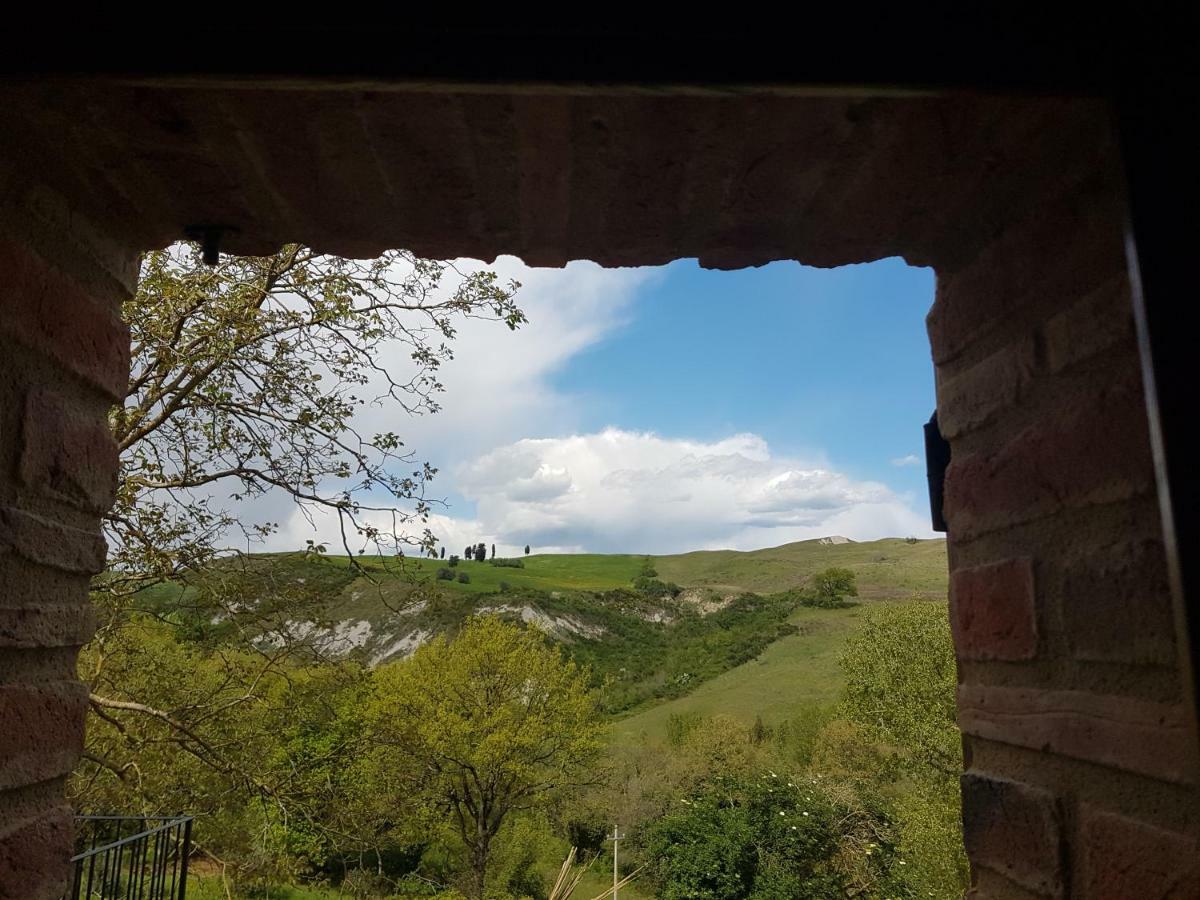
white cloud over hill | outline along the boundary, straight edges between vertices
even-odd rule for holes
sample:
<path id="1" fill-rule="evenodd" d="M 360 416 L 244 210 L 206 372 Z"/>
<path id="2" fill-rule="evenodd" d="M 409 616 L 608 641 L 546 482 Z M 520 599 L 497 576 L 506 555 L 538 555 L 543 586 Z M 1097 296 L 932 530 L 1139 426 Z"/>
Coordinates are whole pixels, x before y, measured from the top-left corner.
<path id="1" fill-rule="evenodd" d="M 929 536 L 927 517 L 912 510 L 912 498 L 899 496 L 882 483 L 856 480 L 820 459 L 797 459 L 774 455 L 764 439 L 754 434 L 732 434 L 720 440 L 696 441 L 612 428 L 581 434 L 583 400 L 554 388 L 552 376 L 574 356 L 616 331 L 629 316 L 640 289 L 660 275 L 656 269 L 607 269 L 582 261 L 558 270 L 530 269 L 516 259 L 501 257 L 491 269 L 522 284 L 517 298 L 531 321 L 514 334 L 492 322 L 463 322 L 454 343 L 456 357 L 440 375 L 446 387 L 439 415 L 394 421 L 394 412 L 368 408 L 359 420 L 364 431 L 396 430 L 417 454 L 440 468 L 432 493 L 464 496 L 475 509 L 450 509 L 434 518 L 430 527 L 452 553 L 474 542 L 496 543 L 499 553 L 518 553 L 527 542 L 537 550 L 665 553 L 708 548 L 750 549 L 840 533 L 858 541 L 897 535 Z M 334 521 L 322 517 L 311 523 L 299 513 L 276 506 L 270 516 L 284 526 L 269 543 L 270 549 L 300 548 L 308 538 L 327 541 L 334 553 L 341 547 Z M 406 348 L 398 346 L 380 361 L 402 373 L 410 364 Z M 460 270 L 481 267 L 480 262 L 459 262 Z"/>
<path id="2" fill-rule="evenodd" d="M 713 442 L 700 442 L 608 428 L 602 432 L 558 438 L 524 439 L 499 447 L 460 467 L 454 479 L 476 504 L 477 516 L 470 522 L 438 522 L 455 533 L 474 527 L 484 540 L 513 549 L 528 543 L 540 548 L 663 553 L 710 548 L 748 549 L 840 533 L 863 541 L 889 535 L 928 534 L 928 524 L 884 484 L 853 479 L 821 463 L 773 456 L 765 440 L 753 434 L 738 434 Z"/>

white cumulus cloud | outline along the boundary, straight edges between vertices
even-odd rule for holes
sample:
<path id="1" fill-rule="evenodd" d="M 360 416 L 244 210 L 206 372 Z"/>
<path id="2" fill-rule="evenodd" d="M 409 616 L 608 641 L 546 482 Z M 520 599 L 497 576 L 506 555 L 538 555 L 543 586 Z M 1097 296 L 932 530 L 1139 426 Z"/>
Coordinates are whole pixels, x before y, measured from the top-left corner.
<path id="1" fill-rule="evenodd" d="M 837 534 L 860 540 L 899 535 L 930 535 L 928 526 L 901 496 L 879 482 L 859 481 L 820 462 L 774 456 L 762 437 L 743 433 L 708 443 L 611 428 L 595 433 L 556 438 L 527 438 L 496 448 L 459 467 L 452 477 L 465 495 L 475 501 L 477 514 L 467 523 L 447 519 L 434 524 L 458 534 L 464 525 L 481 539 L 512 552 L 528 543 L 542 550 L 585 548 L 592 551 L 664 553 L 716 548 L 748 549 Z"/>
<path id="2" fill-rule="evenodd" d="M 555 389 L 552 377 L 574 356 L 615 332 L 632 316 L 639 290 L 661 275 L 661 269 L 604 269 L 589 262 L 574 262 L 562 269 L 531 269 L 512 257 L 502 257 L 490 268 L 523 284 L 517 297 L 530 322 L 515 333 L 493 322 L 463 322 L 454 341 L 455 357 L 440 373 L 446 388 L 438 415 L 397 419 L 394 409 L 367 408 L 356 423 L 365 432 L 395 430 L 416 454 L 441 469 L 429 495 L 465 497 L 469 505 L 439 510 L 428 525 L 450 553 L 481 541 L 510 556 L 529 544 L 538 552 L 620 552 L 665 553 L 718 548 L 751 549 L 836 534 L 860 540 L 899 535 L 932 536 L 925 517 L 913 511 L 913 501 L 878 482 L 858 480 L 821 459 L 802 459 L 776 455 L 761 436 L 744 432 L 705 442 L 613 428 L 580 434 L 582 399 Z M 327 542 L 334 553 L 342 546 L 335 518 L 317 513 L 312 522 L 282 498 L 261 498 L 242 514 L 251 521 L 269 517 L 282 527 L 267 543 L 267 549 L 301 548 L 308 539 Z M 411 365 L 407 347 L 383 347 L 379 363 L 402 375 Z M 916 456 L 892 460 L 898 466 L 921 464 Z M 484 265 L 473 261 L 457 261 L 463 272 Z M 381 513 L 373 524 L 389 527 L 390 517 Z"/>

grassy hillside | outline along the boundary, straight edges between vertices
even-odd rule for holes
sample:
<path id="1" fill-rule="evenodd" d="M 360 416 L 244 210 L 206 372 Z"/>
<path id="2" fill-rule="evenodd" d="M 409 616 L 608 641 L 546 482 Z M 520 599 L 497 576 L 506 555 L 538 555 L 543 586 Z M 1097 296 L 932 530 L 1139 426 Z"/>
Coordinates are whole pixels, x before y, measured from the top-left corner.
<path id="1" fill-rule="evenodd" d="M 644 736 L 653 741 L 666 739 L 668 719 L 673 715 L 729 716 L 751 725 L 759 714 L 770 725 L 799 714 L 807 707 L 831 704 L 839 697 L 843 682 L 836 659 L 845 640 L 862 616 L 861 606 L 839 609 L 799 609 L 788 620 L 798 628 L 798 633 L 780 638 L 765 649 L 757 658 L 706 681 L 687 695 L 663 702 L 617 720 L 613 727 L 614 739 L 620 740 Z"/>
<path id="2" fill-rule="evenodd" d="M 856 573 L 861 600 L 868 602 L 914 596 L 945 597 L 947 577 L 944 541 L 889 540 L 836 544 L 808 541 L 753 552 L 709 551 L 657 557 L 587 554 L 533 555 L 515 560 L 517 567 L 462 560 L 453 569 L 442 559 L 349 559 L 343 556 L 307 556 L 301 553 L 267 554 L 249 558 L 250 576 L 263 580 L 263 596 L 281 596 L 279 610 L 296 626 L 309 622 L 331 641 L 326 648 L 341 653 L 357 652 L 372 664 L 404 654 L 437 633 L 453 628 L 473 612 L 492 609 L 536 624 L 573 646 L 572 653 L 595 669 L 621 672 L 621 681 L 640 680 L 637 696 L 671 697 L 679 693 L 669 680 L 691 677 L 686 689 L 748 659 L 789 629 L 778 628 L 792 609 L 765 611 L 761 604 L 737 599 L 748 591 L 766 597 L 804 586 L 814 573 L 836 565 Z M 673 582 L 687 589 L 677 601 L 634 594 L 629 588 L 648 558 L 663 582 Z M 171 584 L 146 593 L 148 604 L 166 615 L 193 591 Z M 453 574 L 454 580 L 437 579 L 439 569 Z M 210 578 L 219 583 L 224 567 L 217 567 Z M 623 700 L 612 708 L 628 708 Z"/>
<path id="3" fill-rule="evenodd" d="M 662 579 L 686 587 L 711 588 L 717 591 L 768 593 L 801 587 L 813 573 L 835 565 L 855 571 L 861 596 L 866 599 L 901 597 L 919 593 L 944 597 L 948 583 L 945 540 L 915 541 L 893 538 L 870 542 L 835 544 L 807 541 L 756 551 L 698 551 L 684 554 L 649 557 Z M 440 582 L 443 587 L 470 593 L 496 593 L 504 582 L 513 589 L 526 588 L 548 591 L 599 591 L 628 586 L 647 556 L 620 554 L 535 554 L 519 558 L 522 568 L 498 567 L 486 562 L 461 561 L 453 572 L 467 572 L 470 583 Z M 359 564 L 393 586 L 384 588 L 384 594 L 406 591 L 408 582 L 433 580 L 438 570 L 449 567 L 447 561 L 417 558 L 385 562 L 360 557 Z M 273 555 L 276 561 L 292 560 L 298 570 L 323 571 L 326 577 L 356 579 L 347 557 L 330 556 L 308 561 L 299 553 Z"/>
<path id="4" fill-rule="evenodd" d="M 345 556 L 307 556 L 299 552 L 250 557 L 248 577 L 262 579 L 264 597 L 276 597 L 280 633 L 313 635 L 325 651 L 343 655 L 355 653 L 371 665 L 405 655 L 434 635 L 453 630 L 473 612 L 493 611 L 537 625 L 570 647 L 571 654 L 594 671 L 610 711 L 627 710 L 648 702 L 690 695 L 680 711 L 709 712 L 724 706 L 737 712 L 772 714 L 779 704 L 756 683 L 758 670 L 779 664 L 783 670 L 769 673 L 770 690 L 801 704 L 806 694 L 834 696 L 832 655 L 855 616 L 853 610 L 801 609 L 792 589 L 804 587 L 814 573 L 836 565 L 856 573 L 861 601 L 946 596 L 947 574 L 944 541 L 885 540 L 862 543 L 801 542 L 753 552 L 710 551 L 649 558 L 661 581 L 676 583 L 686 589 L 677 599 L 643 594 L 630 589 L 649 557 L 632 555 L 537 554 L 515 560 L 516 567 L 464 560 L 451 569 L 444 560 L 359 558 L 357 567 Z M 147 593 L 147 604 L 165 615 L 184 608 L 193 589 L 169 584 Z M 198 627 L 212 631 L 233 627 L 218 616 L 207 622 L 199 611 Z M 227 569 L 221 565 L 200 578 L 219 585 Z M 454 574 L 455 580 L 437 579 L 439 569 Z M 645 724 L 651 732 L 659 727 L 652 716 Z"/>
<path id="5" fill-rule="evenodd" d="M 718 590 L 780 591 L 803 585 L 809 575 L 832 566 L 846 567 L 856 573 L 861 597 L 868 599 L 900 597 L 918 593 L 944 597 L 948 583 L 945 540 L 929 540 L 910 543 L 903 539 L 894 538 L 862 543 L 826 544 L 816 541 L 799 542 L 757 551 L 700 551 L 672 556 L 654 557 L 661 578 L 691 587 L 711 587 Z"/>

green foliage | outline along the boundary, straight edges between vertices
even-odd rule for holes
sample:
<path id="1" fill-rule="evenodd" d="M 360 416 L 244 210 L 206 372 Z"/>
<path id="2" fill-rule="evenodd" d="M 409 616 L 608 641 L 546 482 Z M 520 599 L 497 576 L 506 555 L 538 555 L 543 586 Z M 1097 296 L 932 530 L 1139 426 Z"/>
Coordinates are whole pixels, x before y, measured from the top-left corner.
<path id="1" fill-rule="evenodd" d="M 373 793 L 392 813 L 418 822 L 450 816 L 470 857 L 472 896 L 483 897 L 493 841 L 513 811 L 545 808 L 568 786 L 588 779 L 589 767 L 600 749 L 601 724 L 585 675 L 538 634 L 490 617 L 469 620 L 453 642 L 441 636 L 417 651 L 409 660 L 378 669 L 367 717 L 372 743 Z"/>
<path id="2" fill-rule="evenodd" d="M 732 600 L 728 606 L 707 616 L 700 615 L 693 607 L 628 591 L 611 591 L 599 594 L 562 597 L 538 596 L 537 605 L 550 614 L 559 611 L 585 617 L 605 629 L 603 639 L 572 643 L 571 655 L 591 668 L 603 690 L 603 707 L 609 712 L 625 711 L 649 700 L 682 696 L 712 677 L 757 657 L 765 648 L 778 639 L 796 631 L 786 620 L 798 603 L 792 595 L 762 596 L 747 593 Z"/>
<path id="3" fill-rule="evenodd" d="M 634 590 L 649 598 L 675 598 L 682 592 L 682 588 L 674 583 L 666 583 L 658 579 L 658 573 L 648 556 L 643 561 L 637 576 L 632 580 L 632 586 Z"/>
<path id="4" fill-rule="evenodd" d="M 86 647 L 80 661 L 102 694 L 93 695 L 98 712 L 88 731 L 88 760 L 73 774 L 69 795 L 78 809 L 111 811 L 144 808 L 195 813 L 197 839 L 213 854 L 234 861 L 233 877 L 243 879 L 311 871 L 339 850 L 366 851 L 371 840 L 339 839 L 353 811 L 345 801 L 352 787 L 352 761 L 359 733 L 353 712 L 360 700 L 366 674 L 355 664 L 307 664 L 293 658 L 186 640 L 182 631 L 153 617 L 136 617 L 125 627 Z M 206 710 L 207 715 L 185 718 L 190 708 Z"/>
<path id="5" fill-rule="evenodd" d="M 843 605 L 849 597 L 856 597 L 858 593 L 856 576 L 851 570 L 839 567 L 831 567 L 813 575 L 811 582 L 812 605 L 827 608 Z"/>
<path id="6" fill-rule="evenodd" d="M 658 579 L 640 575 L 632 581 L 633 589 L 650 598 L 676 597 L 682 592 L 682 588 L 673 583 L 665 583 Z"/>
<path id="7" fill-rule="evenodd" d="M 370 261 L 340 259 L 292 244 L 266 257 L 224 256 L 216 266 L 203 265 L 199 246 L 182 244 L 145 256 L 136 293 L 124 304 L 123 315 L 131 330 L 132 368 L 126 401 L 113 409 L 109 420 L 122 457 L 117 502 L 104 521 L 110 547 L 110 572 L 97 588 L 116 600 L 147 584 L 198 568 L 224 551 L 227 531 L 238 532 L 234 546 L 275 530 L 272 522 L 243 523 L 210 499 L 223 493 L 237 500 L 275 491 L 305 508 L 326 510 L 342 524 L 344 542 L 403 545 L 415 537 L 403 531 L 410 521 L 422 526 L 429 509 L 422 499 L 423 486 L 436 470 L 415 460 L 395 433 L 363 434 L 355 428 L 354 417 L 373 397 L 362 387 L 382 376 L 383 400 L 400 412 L 436 412 L 439 367 L 450 356 L 456 318 L 492 317 L 515 329 L 526 320 L 512 299 L 516 284 L 502 286 L 494 273 L 484 271 L 459 277 L 449 266 L 396 250 Z M 411 348 L 412 371 L 386 373 L 373 362 L 378 348 L 394 340 Z M 397 526 L 385 534 L 368 521 L 370 494 L 384 495 Z M 431 548 L 428 532 L 414 538 Z"/>
<path id="8" fill-rule="evenodd" d="M 717 777 L 692 796 L 680 799 L 676 808 L 649 827 L 647 848 L 662 899 L 709 898 L 716 900 L 784 898 L 826 898 L 844 895 L 851 884 L 851 874 L 838 858 L 847 845 L 856 847 L 863 815 L 877 834 L 887 832 L 887 822 L 878 813 L 835 803 L 814 780 L 789 780 L 769 771 L 756 778 Z M 868 868 L 873 883 L 896 887 L 890 871 L 895 859 L 895 847 L 883 842 L 871 842 Z"/>
<path id="9" fill-rule="evenodd" d="M 471 580 L 470 576 L 466 571 L 462 571 L 457 574 L 457 582 L 463 584 L 469 584 Z"/>
<path id="10" fill-rule="evenodd" d="M 873 608 L 858 631 L 846 643 L 841 662 L 847 681 L 841 713 L 848 719 L 873 732 L 880 743 L 896 748 L 897 761 L 912 773 L 936 772 L 957 777 L 961 769 L 961 741 L 956 723 L 956 697 L 957 673 L 946 604 L 930 602 L 914 602 L 905 604 L 888 604 Z"/>
<path id="11" fill-rule="evenodd" d="M 844 776 L 874 783 L 892 794 L 894 811 L 900 828 L 900 843 L 913 862 L 911 880 L 921 896 L 960 897 L 967 884 L 967 866 L 962 842 L 958 778 L 962 765 L 960 737 L 955 721 L 956 667 L 945 603 L 913 602 L 877 607 L 847 643 L 842 658 L 847 685 L 839 711 L 846 720 L 830 723 L 821 736 L 814 756 L 825 771 L 840 771 Z"/>
<path id="12" fill-rule="evenodd" d="M 796 714 L 780 722 L 773 730 L 771 738 L 782 758 L 792 764 L 806 767 L 811 763 L 819 735 L 833 716 L 832 707 L 814 703 L 801 708 Z"/>
<path id="13" fill-rule="evenodd" d="M 500 558 L 492 557 L 489 561 L 492 566 L 507 568 L 523 569 L 525 565 L 524 561 L 520 559 L 510 558 Z"/>
<path id="14" fill-rule="evenodd" d="M 454 579 L 455 573 L 448 567 L 438 568 L 437 575 L 438 580 L 450 581 Z"/>
<path id="15" fill-rule="evenodd" d="M 708 720 L 696 712 L 689 714 L 671 714 L 667 720 L 667 740 L 669 745 L 675 747 L 682 746 L 691 734 Z"/>

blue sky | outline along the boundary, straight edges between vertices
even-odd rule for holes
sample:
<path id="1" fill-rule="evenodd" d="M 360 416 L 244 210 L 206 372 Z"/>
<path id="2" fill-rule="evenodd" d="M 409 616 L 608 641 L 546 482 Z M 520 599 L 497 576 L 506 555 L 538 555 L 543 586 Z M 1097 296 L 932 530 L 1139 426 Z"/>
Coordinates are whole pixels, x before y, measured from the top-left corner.
<path id="1" fill-rule="evenodd" d="M 539 551 L 665 553 L 721 548 L 752 549 L 839 533 L 859 541 L 888 536 L 930 537 L 920 430 L 934 406 L 933 372 L 923 320 L 933 299 L 934 274 L 894 259 L 826 271 L 787 262 L 731 272 L 701 270 L 693 259 L 647 269 L 607 269 L 582 261 L 557 269 L 535 269 L 503 256 L 490 267 L 522 284 L 516 296 L 530 321 L 514 334 L 495 322 L 464 321 L 455 340 L 455 359 L 443 369 L 442 411 L 434 417 L 395 420 L 393 410 L 369 410 L 359 424 L 365 431 L 393 430 L 440 471 L 431 493 L 443 501 L 429 527 L 451 549 L 482 541 L 512 554 L 528 543 Z M 304 546 L 315 525 L 296 514 L 271 543 L 278 547 Z M 384 348 L 380 363 L 399 370 L 410 364 L 404 347 Z M 317 538 L 333 541 L 332 522 L 317 521 Z M 477 261 L 457 261 L 462 270 L 485 266 Z"/>
<path id="2" fill-rule="evenodd" d="M 911 267 L 895 258 L 868 264 L 820 270 L 788 261 L 730 272 L 702 270 L 694 260 L 678 260 L 639 292 L 626 323 L 575 357 L 553 380 L 555 387 L 584 399 L 583 428 L 595 430 L 612 425 L 675 437 L 714 439 L 733 432 L 752 432 L 764 437 L 776 452 L 804 455 L 823 452 L 831 462 L 855 477 L 880 480 L 902 491 L 924 490 L 924 467 L 893 465 L 892 460 L 922 453 L 922 427 L 935 406 L 933 372 L 924 322 L 934 294 L 933 270 Z"/>

